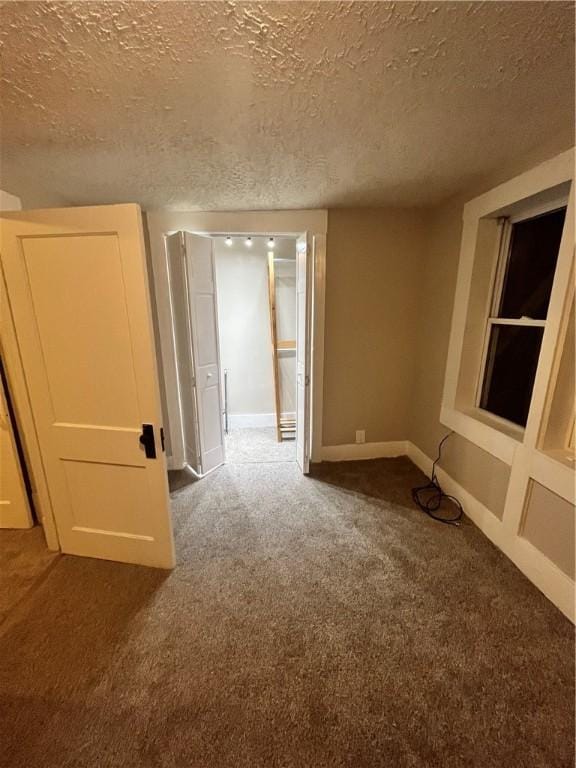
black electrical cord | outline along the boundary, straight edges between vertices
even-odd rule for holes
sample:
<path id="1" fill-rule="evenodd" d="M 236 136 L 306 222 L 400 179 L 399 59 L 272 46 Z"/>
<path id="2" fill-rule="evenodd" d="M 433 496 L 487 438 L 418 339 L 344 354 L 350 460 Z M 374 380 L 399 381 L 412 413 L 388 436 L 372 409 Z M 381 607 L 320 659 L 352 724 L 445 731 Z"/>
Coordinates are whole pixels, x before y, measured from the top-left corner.
<path id="1" fill-rule="evenodd" d="M 463 509 L 458 499 L 448 494 L 444 493 L 438 481 L 436 474 L 436 466 L 441 458 L 442 447 L 444 443 L 453 433 L 451 430 L 440 442 L 438 448 L 438 455 L 433 463 L 431 475 L 429 483 L 412 489 L 412 497 L 417 506 L 424 512 L 435 520 L 446 524 L 458 526 L 459 522 L 463 515 Z M 452 503 L 456 508 L 456 512 L 455 516 L 447 517 L 436 514 L 445 500 Z"/>

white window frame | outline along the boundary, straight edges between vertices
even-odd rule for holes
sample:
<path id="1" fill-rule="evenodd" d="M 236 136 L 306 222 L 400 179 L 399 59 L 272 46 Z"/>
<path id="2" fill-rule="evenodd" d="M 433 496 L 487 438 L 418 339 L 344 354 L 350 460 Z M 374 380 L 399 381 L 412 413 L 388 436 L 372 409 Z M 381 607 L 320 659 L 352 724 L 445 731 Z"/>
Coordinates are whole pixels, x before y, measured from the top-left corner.
<path id="1" fill-rule="evenodd" d="M 536 319 L 526 317 L 514 318 L 504 318 L 499 316 L 500 308 L 509 261 L 513 228 L 515 224 L 542 216 L 567 207 L 568 199 L 565 195 L 553 201 L 539 206 L 528 206 L 522 212 L 510 217 L 500 219 L 501 228 L 498 255 L 492 280 L 492 291 L 489 316 L 485 319 L 486 324 L 481 361 L 476 386 L 475 407 L 487 414 L 492 418 L 498 419 L 507 424 L 513 429 L 525 430 L 523 426 L 495 414 L 481 406 L 487 367 L 489 363 L 490 340 L 494 326 L 539 327 L 545 329 L 546 320 Z"/>
<path id="2" fill-rule="evenodd" d="M 527 443 L 535 445 L 545 405 L 554 358 L 565 311 L 573 259 L 574 238 L 573 234 L 574 222 L 574 150 L 572 149 L 474 199 L 464 206 L 462 240 L 440 419 L 442 423 L 510 466 L 519 447 Z M 479 408 L 474 400 L 464 405 L 458 402 L 459 382 L 480 223 L 482 219 L 529 218 L 544 210 L 558 207 L 559 200 L 564 201 L 568 184 L 570 189 L 565 223 L 551 296 L 527 425 L 523 428 Z M 471 395 L 475 397 L 479 371 L 475 369 Z M 488 303 L 487 314 L 491 311 Z"/>

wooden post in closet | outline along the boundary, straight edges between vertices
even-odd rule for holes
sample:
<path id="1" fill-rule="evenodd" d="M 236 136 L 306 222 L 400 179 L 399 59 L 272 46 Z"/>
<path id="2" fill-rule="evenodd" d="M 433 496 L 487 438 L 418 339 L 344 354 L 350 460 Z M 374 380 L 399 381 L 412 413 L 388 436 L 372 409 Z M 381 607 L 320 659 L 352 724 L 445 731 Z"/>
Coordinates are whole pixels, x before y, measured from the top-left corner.
<path id="1" fill-rule="evenodd" d="M 278 442 L 282 441 L 282 433 L 280 421 L 281 413 L 280 383 L 279 378 L 279 371 L 277 347 L 276 303 L 275 277 L 274 264 L 274 253 L 268 252 L 268 278 L 269 300 L 272 352 L 273 372 L 275 403 L 275 410 L 277 437 Z"/>
<path id="2" fill-rule="evenodd" d="M 278 350 L 296 349 L 296 341 L 279 341 L 277 337 L 276 306 L 276 292 L 274 258 L 274 253 L 268 252 L 268 281 L 271 334 L 275 401 L 275 408 L 277 439 L 280 443 L 284 438 L 294 439 L 296 426 L 295 420 L 282 419 L 280 376 L 278 354 Z"/>

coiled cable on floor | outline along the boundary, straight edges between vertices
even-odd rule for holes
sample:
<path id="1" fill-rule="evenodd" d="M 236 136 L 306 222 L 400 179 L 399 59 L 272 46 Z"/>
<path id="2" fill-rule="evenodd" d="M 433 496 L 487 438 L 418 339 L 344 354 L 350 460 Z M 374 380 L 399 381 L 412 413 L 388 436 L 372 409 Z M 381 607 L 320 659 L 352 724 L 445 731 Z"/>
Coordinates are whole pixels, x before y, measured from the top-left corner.
<path id="1" fill-rule="evenodd" d="M 439 442 L 437 459 L 433 462 L 430 480 L 426 485 L 412 488 L 412 497 L 417 506 L 424 512 L 435 520 L 446 524 L 458 526 L 463 515 L 463 508 L 458 499 L 444 492 L 439 483 L 436 473 L 436 467 L 441 458 L 443 444 L 454 433 L 451 431 Z M 455 515 L 451 517 L 446 517 L 436 513 L 440 510 L 442 502 L 449 502 L 457 508 Z"/>

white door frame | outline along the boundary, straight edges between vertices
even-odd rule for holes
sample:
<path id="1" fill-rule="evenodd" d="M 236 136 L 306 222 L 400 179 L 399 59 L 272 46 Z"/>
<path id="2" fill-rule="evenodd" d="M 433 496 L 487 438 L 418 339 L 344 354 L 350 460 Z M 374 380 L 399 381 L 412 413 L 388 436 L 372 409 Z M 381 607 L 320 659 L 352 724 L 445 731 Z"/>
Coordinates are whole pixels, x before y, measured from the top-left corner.
<path id="1" fill-rule="evenodd" d="M 164 377 L 166 394 L 175 390 L 176 372 L 175 348 L 173 343 L 169 285 L 164 240 L 165 236 L 181 230 L 212 236 L 226 235 L 283 236 L 297 237 L 306 234 L 312 265 L 310 281 L 312 310 L 311 356 L 311 437 L 311 461 L 321 461 L 324 348 L 325 286 L 327 215 L 326 210 L 230 212 L 165 211 L 149 211 L 145 216 L 149 235 L 151 264 L 157 313 L 155 329 L 157 336 L 157 347 L 160 351 L 160 375 Z M 176 405 L 167 394 L 163 402 L 165 426 L 177 422 Z"/>

